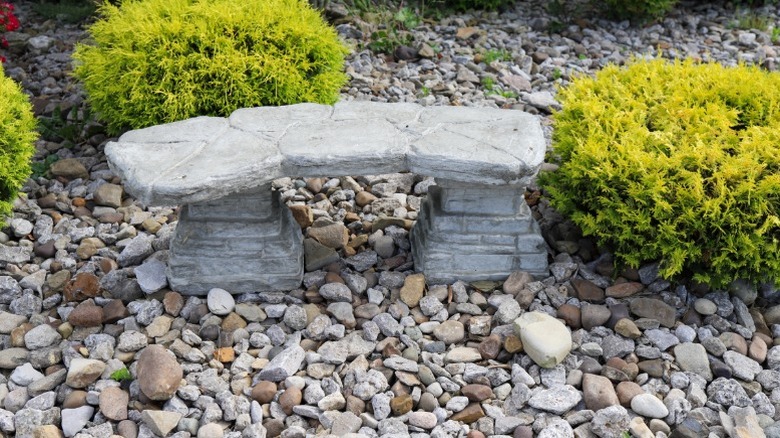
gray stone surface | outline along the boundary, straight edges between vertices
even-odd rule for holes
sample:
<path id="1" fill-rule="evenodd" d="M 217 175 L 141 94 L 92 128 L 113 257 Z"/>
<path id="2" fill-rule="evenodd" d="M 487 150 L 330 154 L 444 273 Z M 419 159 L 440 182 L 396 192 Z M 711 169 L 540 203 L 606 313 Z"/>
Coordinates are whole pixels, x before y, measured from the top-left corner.
<path id="1" fill-rule="evenodd" d="M 482 184 L 437 180 L 438 185 L 429 188 L 429 194 L 419 214 L 417 223 L 410 233 L 416 270 L 425 272 L 427 281 L 434 283 L 450 283 L 454 281 L 505 280 L 512 271 L 523 271 L 542 276 L 547 274 L 547 256 L 546 247 L 537 223 L 533 219 L 523 196 L 525 187 L 521 185 L 488 186 Z"/>
<path id="2" fill-rule="evenodd" d="M 184 294 L 201 294 L 215 287 L 223 288 L 233 293 L 251 292 L 266 290 L 291 290 L 299 286 L 303 275 L 303 238 L 299 227 L 288 209 L 280 205 L 277 192 L 271 192 L 269 184 L 251 191 L 235 194 L 213 201 L 190 204 L 183 208 L 171 246 L 168 268 L 168 280 L 171 288 Z"/>
<path id="3" fill-rule="evenodd" d="M 502 280 L 518 269 L 538 276 L 547 274 L 547 247 L 523 197 L 526 184 L 534 177 L 544 159 L 545 143 L 539 121 L 528 113 L 487 108 L 425 107 L 409 103 L 394 104 L 351 101 L 330 106 L 309 104 L 236 110 L 228 119 L 201 117 L 129 132 L 105 147 L 111 168 L 124 179 L 126 190 L 146 205 L 184 204 L 171 248 L 168 275 L 170 288 L 188 294 L 200 294 L 217 285 L 234 293 L 294 289 L 300 285 L 304 266 L 301 231 L 288 210 L 280 207 L 277 196 L 270 193 L 270 181 L 281 176 L 341 176 L 409 171 L 439 178 L 439 185 L 431 188 L 412 234 L 414 264 L 432 282 Z"/>
<path id="4" fill-rule="evenodd" d="M 394 104 L 351 101 L 329 106 L 308 103 L 279 107 L 265 107 L 237 110 L 227 119 L 203 117 L 128 132 L 105 147 L 111 167 L 125 182 L 125 189 L 146 205 L 186 204 L 218 199 L 229 194 L 260 187 L 278 177 L 288 175 L 304 176 L 376 174 L 406 171 L 448 179 L 483 184 L 527 184 L 540 167 L 545 151 L 545 144 L 540 124 L 534 116 L 523 112 L 484 108 L 448 107 L 424 107 L 409 103 Z M 235 153 L 238 144 L 242 153 Z"/>

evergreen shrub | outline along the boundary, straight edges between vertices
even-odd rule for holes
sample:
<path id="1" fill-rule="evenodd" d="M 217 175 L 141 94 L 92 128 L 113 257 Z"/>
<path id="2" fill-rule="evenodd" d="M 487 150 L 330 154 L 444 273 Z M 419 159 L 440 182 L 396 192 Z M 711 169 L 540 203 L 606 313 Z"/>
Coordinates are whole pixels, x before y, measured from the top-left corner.
<path id="1" fill-rule="evenodd" d="M 608 66 L 593 77 L 579 77 L 558 93 L 564 109 L 554 115 L 553 154 L 560 160 L 560 169 L 541 175 L 541 182 L 550 195 L 552 205 L 573 220 L 588 235 L 594 235 L 612 250 L 618 262 L 635 268 L 645 261 L 661 260 L 661 274 L 669 279 L 679 274 L 691 275 L 697 281 L 721 288 L 736 279 L 779 282 L 780 278 L 780 74 L 745 66 L 726 68 L 717 64 L 634 60 L 625 67 Z"/>
<path id="2" fill-rule="evenodd" d="M 10 214 L 13 202 L 19 190 L 31 173 L 30 161 L 35 152 L 36 123 L 29 100 L 17 83 L 5 76 L 0 65 L 0 226 L 3 226 L 3 218 Z"/>
<path id="3" fill-rule="evenodd" d="M 79 45 L 73 55 L 77 63 L 74 73 L 83 83 L 88 95 L 88 100 L 113 134 L 125 128 L 140 128 L 202 115 L 224 116 L 241 107 L 282 105 L 303 102 L 334 104 L 347 77 L 342 70 L 347 50 L 335 32 L 305 0 L 139 0 L 120 2 L 119 6 L 106 2 L 99 9 L 100 19 L 89 28 L 93 43 Z"/>
<path id="4" fill-rule="evenodd" d="M 672 9 L 678 0 L 600 0 L 608 12 L 620 18 L 638 18 L 653 19 L 662 17 L 667 12 Z"/>

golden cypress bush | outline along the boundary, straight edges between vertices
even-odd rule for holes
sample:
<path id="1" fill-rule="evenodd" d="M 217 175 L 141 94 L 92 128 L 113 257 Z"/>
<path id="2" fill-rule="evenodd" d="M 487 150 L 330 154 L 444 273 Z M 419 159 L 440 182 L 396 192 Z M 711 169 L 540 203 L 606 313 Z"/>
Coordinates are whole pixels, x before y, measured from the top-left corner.
<path id="1" fill-rule="evenodd" d="M 340 87 L 347 81 L 342 66 L 347 50 L 335 32 L 305 0 L 140 0 L 123 2 L 118 6 L 105 2 L 98 11 L 102 18 L 89 28 L 93 43 L 79 45 L 73 55 L 77 63 L 74 73 L 83 82 L 90 103 L 114 134 L 123 128 L 140 128 L 202 115 L 226 116 L 237 108 L 312 102 L 332 104 L 338 99 Z"/>
<path id="2" fill-rule="evenodd" d="M 29 100 L 17 83 L 5 76 L 0 65 L 0 226 L 3 226 L 3 218 L 10 214 L 13 202 L 19 190 L 31 173 L 30 161 L 35 152 L 34 142 L 37 138 L 36 123 Z"/>
<path id="3" fill-rule="evenodd" d="M 661 272 L 667 279 L 680 274 L 693 275 L 694 279 L 719 288 L 736 279 L 780 282 L 780 74 L 745 66 L 726 68 L 717 64 L 635 60 L 625 67 L 608 66 L 593 77 L 580 77 L 558 93 L 564 109 L 554 115 L 553 148 L 561 168 L 540 177 L 551 198 L 552 205 L 579 225 L 585 234 L 594 235 L 612 249 L 618 261 L 635 268 L 645 261 L 661 260 Z"/>

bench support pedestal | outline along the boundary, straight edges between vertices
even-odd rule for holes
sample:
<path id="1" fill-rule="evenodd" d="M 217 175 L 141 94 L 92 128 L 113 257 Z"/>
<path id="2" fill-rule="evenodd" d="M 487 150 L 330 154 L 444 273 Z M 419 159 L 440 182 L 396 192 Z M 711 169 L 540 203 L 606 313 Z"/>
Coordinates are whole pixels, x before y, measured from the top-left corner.
<path id="1" fill-rule="evenodd" d="M 248 191 L 232 194 L 216 200 L 191 204 L 183 206 L 171 247 L 168 271 L 169 284 L 172 289 L 185 294 L 199 295 L 217 286 L 233 293 L 253 292 L 267 290 L 292 290 L 300 287 L 303 273 L 303 253 L 302 236 L 299 225 L 295 222 L 288 208 L 280 203 L 278 193 L 271 191 L 270 183 Z"/>
<path id="2" fill-rule="evenodd" d="M 450 283 L 454 281 L 504 280 L 513 271 L 522 270 L 537 276 L 547 276 L 547 251 L 540 229 L 524 199 L 525 186 L 515 185 L 493 186 L 436 179 L 438 186 L 431 186 L 411 235 L 416 270 L 424 272 L 429 283 Z"/>

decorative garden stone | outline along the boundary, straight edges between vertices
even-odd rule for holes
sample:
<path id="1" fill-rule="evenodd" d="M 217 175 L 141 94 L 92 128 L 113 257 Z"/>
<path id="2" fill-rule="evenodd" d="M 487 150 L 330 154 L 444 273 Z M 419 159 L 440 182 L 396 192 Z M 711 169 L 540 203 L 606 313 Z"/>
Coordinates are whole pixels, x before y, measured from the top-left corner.
<path id="1" fill-rule="evenodd" d="M 125 181 L 125 189 L 145 205 L 183 205 L 171 250 L 168 272 L 170 288 L 184 293 L 201 294 L 216 286 L 234 293 L 268 290 L 289 290 L 299 287 L 303 271 L 303 250 L 301 230 L 270 188 L 271 180 L 284 176 L 309 177 L 411 172 L 436 177 L 438 186 L 432 187 L 411 235 L 415 265 L 430 282 L 501 280 L 517 269 L 540 275 L 547 272 L 547 251 L 538 227 L 522 197 L 526 186 L 538 171 L 546 149 L 538 119 L 524 112 L 486 108 L 426 107 L 407 103 L 343 102 L 332 106 L 309 104 L 236 110 L 229 118 L 203 117 L 128 132 L 105 147 L 111 168 Z"/>

